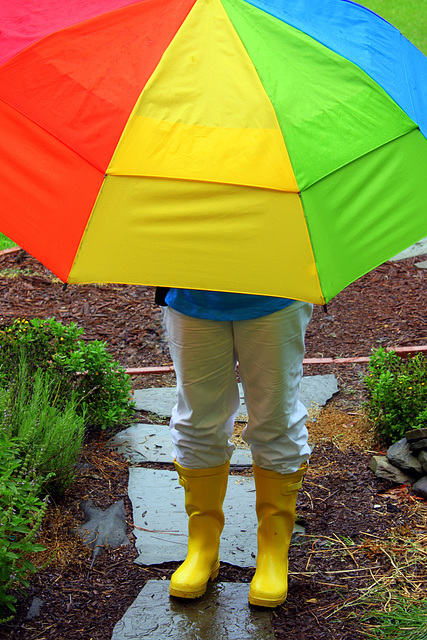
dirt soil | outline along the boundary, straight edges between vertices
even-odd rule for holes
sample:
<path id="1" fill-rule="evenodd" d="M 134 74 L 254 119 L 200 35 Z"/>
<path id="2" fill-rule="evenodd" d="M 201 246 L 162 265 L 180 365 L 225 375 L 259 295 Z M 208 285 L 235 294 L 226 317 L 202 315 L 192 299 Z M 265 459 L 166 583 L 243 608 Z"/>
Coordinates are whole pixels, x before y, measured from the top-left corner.
<path id="1" fill-rule="evenodd" d="M 425 525 L 425 503 L 414 497 L 408 487 L 398 487 L 375 477 L 368 468 L 372 453 L 382 449 L 361 409 L 365 398 L 363 380 L 366 364 L 320 364 L 306 366 L 304 375 L 335 374 L 340 390 L 322 411 L 312 411 L 309 425 L 313 447 L 311 464 L 298 499 L 298 518 L 305 523 L 306 533 L 291 547 L 289 592 L 287 602 L 272 613 L 276 639 L 309 640 L 358 640 L 370 636 L 359 618 L 366 610 L 366 600 L 361 596 L 375 583 L 394 579 L 393 557 L 381 550 L 383 541 L 401 531 L 416 531 Z M 75 482 L 61 502 L 51 504 L 41 532 L 41 541 L 48 549 L 34 558 L 36 565 L 48 564 L 32 578 L 30 588 L 19 596 L 18 612 L 13 621 L 0 627 L 1 640 L 105 640 L 111 637 L 112 630 L 148 579 L 168 579 L 177 565 L 173 563 L 147 567 L 137 566 L 132 527 L 127 527 L 131 546 L 105 550 L 91 569 L 91 553 L 73 532 L 84 520 L 79 504 L 87 498 L 103 509 L 124 498 L 129 524 L 132 517 L 127 493 L 128 463 L 108 447 L 106 434 L 85 444 Z M 171 364 L 159 308 L 154 305 L 152 288 L 119 285 L 63 287 L 46 268 L 23 252 L 0 255 L 0 324 L 8 324 L 16 318 L 53 317 L 64 323 L 75 322 L 86 331 L 83 338 L 105 340 L 109 351 L 124 367 L 145 367 Z M 323 309 L 316 306 L 306 339 L 306 357 L 368 356 L 378 346 L 418 346 L 427 344 L 427 271 L 414 266 L 422 257 L 394 263 L 386 263 L 347 288 Z M 174 385 L 174 373 L 132 377 L 134 388 Z M 249 582 L 254 571 L 222 564 L 220 580 Z M 38 617 L 27 617 L 34 596 L 44 601 Z M 416 584 L 427 586 L 424 568 L 415 569 Z M 141 421 L 156 421 L 142 412 L 135 417 Z"/>

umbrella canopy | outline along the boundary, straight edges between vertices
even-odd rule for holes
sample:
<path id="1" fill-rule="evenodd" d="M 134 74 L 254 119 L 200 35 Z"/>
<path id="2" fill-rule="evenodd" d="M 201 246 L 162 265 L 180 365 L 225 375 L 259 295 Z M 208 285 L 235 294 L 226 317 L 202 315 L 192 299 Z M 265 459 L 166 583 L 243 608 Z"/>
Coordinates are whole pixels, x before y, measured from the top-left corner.
<path id="1" fill-rule="evenodd" d="M 13 0 L 0 7 L 0 230 L 33 255 L 66 282 L 115 282 L 229 291 L 280 296 L 323 303 L 360 276 L 427 235 L 427 59 L 392 26 L 367 9 L 346 0 L 144 0 L 140 3 L 123 0 Z"/>

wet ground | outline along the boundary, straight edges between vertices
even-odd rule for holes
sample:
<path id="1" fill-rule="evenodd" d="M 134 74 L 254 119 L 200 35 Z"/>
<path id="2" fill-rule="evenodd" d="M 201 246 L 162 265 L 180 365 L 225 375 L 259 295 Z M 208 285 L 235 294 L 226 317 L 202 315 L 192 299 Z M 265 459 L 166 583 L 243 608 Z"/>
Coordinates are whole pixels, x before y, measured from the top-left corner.
<path id="1" fill-rule="evenodd" d="M 287 602 L 271 615 L 275 639 L 356 640 L 366 637 L 359 618 L 366 609 L 358 600 L 375 580 L 393 576 L 393 566 L 380 544 L 394 530 L 410 526 L 421 527 L 419 501 L 385 481 L 375 478 L 369 470 L 370 457 L 377 446 L 361 414 L 365 365 L 311 365 L 304 370 L 306 375 L 335 374 L 340 390 L 310 428 L 315 447 L 298 503 L 298 511 L 306 530 L 306 538 L 290 548 L 290 588 Z M 20 597 L 18 614 L 13 623 L 0 630 L 0 638 L 28 640 L 55 639 L 103 640 L 112 636 L 113 630 L 149 580 L 166 582 L 177 565 L 175 561 L 148 567 L 134 564 L 138 554 L 130 524 L 127 531 L 131 546 L 106 550 L 90 569 L 92 555 L 73 532 L 84 520 L 78 505 L 87 498 L 103 509 L 123 498 L 129 523 L 133 511 L 127 495 L 128 462 L 108 448 L 103 437 L 87 444 L 82 454 L 82 467 L 75 482 L 61 503 L 52 504 L 41 535 L 48 551 L 37 559 L 44 563 L 55 552 L 54 559 L 32 579 L 30 588 Z M 111 352 L 125 367 L 171 364 L 161 325 L 159 309 L 153 304 L 153 292 L 145 287 L 107 286 L 70 286 L 65 292 L 44 268 L 26 255 L 0 257 L 0 316 L 5 324 L 17 317 L 55 317 L 64 323 L 74 321 L 84 328 L 87 339 L 105 339 Z M 327 312 L 317 307 L 307 333 L 307 357 L 323 357 L 368 355 L 377 346 L 407 346 L 427 344 L 426 270 L 415 267 L 421 258 L 410 258 L 398 263 L 386 263 L 346 289 L 328 304 Z M 254 570 L 222 563 L 220 581 L 248 586 Z M 174 385 L 174 374 L 134 377 L 134 388 Z M 36 595 L 43 603 L 40 616 L 27 620 L 29 606 Z M 139 414 L 138 422 L 154 422 L 152 415 Z M 166 468 L 162 463 L 151 463 L 148 468 Z"/>

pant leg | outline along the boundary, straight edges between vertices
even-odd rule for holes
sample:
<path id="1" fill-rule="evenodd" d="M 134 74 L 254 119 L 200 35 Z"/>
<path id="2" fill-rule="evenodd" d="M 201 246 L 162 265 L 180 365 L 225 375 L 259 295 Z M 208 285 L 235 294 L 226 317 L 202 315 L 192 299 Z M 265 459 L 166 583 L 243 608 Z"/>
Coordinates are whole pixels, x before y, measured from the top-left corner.
<path id="1" fill-rule="evenodd" d="M 242 434 L 246 442 L 250 445 L 254 462 L 260 467 L 284 474 L 295 472 L 308 458 L 311 452 L 308 442 L 308 432 L 305 424 L 307 417 L 307 410 L 298 400 L 299 385 L 302 375 L 302 364 L 304 353 L 304 337 L 306 328 L 312 313 L 312 305 L 304 302 L 295 302 L 284 309 L 273 314 L 252 320 L 234 322 L 235 345 L 239 362 L 239 373 L 242 381 L 249 418 L 247 426 Z"/>
<path id="2" fill-rule="evenodd" d="M 169 339 L 169 347 L 177 378 L 177 403 L 172 412 L 170 426 L 175 458 L 180 465 L 187 468 L 196 469 L 210 468 L 222 465 L 230 459 L 235 446 L 230 441 L 233 432 L 234 420 L 240 404 L 235 367 L 236 363 L 233 345 L 232 323 L 228 322 L 200 319 L 187 316 L 167 307 L 164 316 L 165 325 Z"/>

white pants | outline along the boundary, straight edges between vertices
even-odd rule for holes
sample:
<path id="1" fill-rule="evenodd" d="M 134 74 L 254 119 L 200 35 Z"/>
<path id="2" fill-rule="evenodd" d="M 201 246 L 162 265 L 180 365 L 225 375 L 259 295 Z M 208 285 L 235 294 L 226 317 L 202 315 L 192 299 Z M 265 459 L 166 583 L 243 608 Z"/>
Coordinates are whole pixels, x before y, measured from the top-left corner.
<path id="1" fill-rule="evenodd" d="M 240 404 L 236 373 L 237 359 L 249 418 L 248 423 L 242 434 L 244 439 L 250 446 L 253 459 L 257 466 L 284 474 L 295 472 L 310 456 L 306 424 L 307 410 L 298 400 L 299 385 L 302 375 L 302 362 L 304 354 L 304 334 L 312 313 L 312 304 L 296 301 L 284 309 L 260 318 L 230 322 L 199 319 L 184 315 L 170 308 L 166 308 L 164 318 L 177 380 L 177 403 L 173 410 L 170 425 L 174 448 L 173 455 L 179 464 L 187 468 L 209 468 L 221 465 L 231 458 L 234 446 L 230 441 L 234 426 L 234 420 Z"/>

